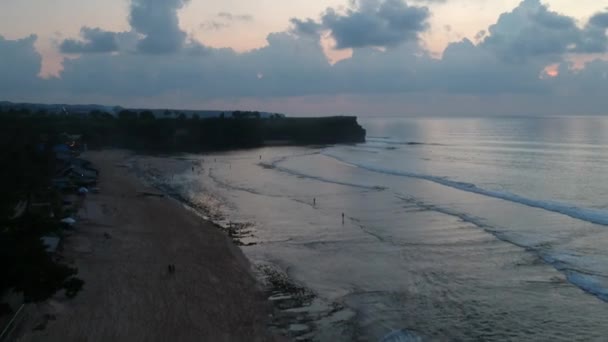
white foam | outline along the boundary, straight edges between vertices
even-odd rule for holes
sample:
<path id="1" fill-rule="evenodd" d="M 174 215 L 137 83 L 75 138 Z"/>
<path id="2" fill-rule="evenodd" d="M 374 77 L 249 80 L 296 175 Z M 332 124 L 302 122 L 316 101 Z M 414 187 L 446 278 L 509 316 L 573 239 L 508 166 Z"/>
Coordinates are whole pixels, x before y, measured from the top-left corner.
<path id="1" fill-rule="evenodd" d="M 348 150 L 359 153 L 366 153 L 377 154 L 380 152 L 377 150 L 382 150 L 386 148 L 382 148 L 373 146 L 359 145 L 361 146 L 353 147 L 349 147 Z"/>
<path id="2" fill-rule="evenodd" d="M 337 155 L 324 151 L 323 155 L 333 158 L 340 161 L 369 171 L 391 175 L 413 178 L 422 179 L 446 186 L 469 192 L 500 199 L 566 215 L 573 218 L 597 224 L 608 225 L 608 211 L 586 208 L 582 208 L 567 204 L 544 200 L 540 200 L 532 199 L 508 192 L 484 189 L 477 186 L 475 184 L 451 180 L 447 178 L 424 174 L 388 169 L 364 163 L 355 163 L 344 159 Z"/>
<path id="3" fill-rule="evenodd" d="M 495 227 L 490 226 L 482 219 L 450 209 L 424 203 L 412 198 L 397 196 L 403 200 L 410 201 L 431 210 L 458 217 L 464 221 L 469 222 L 485 230 L 501 240 L 523 248 L 536 254 L 543 260 L 565 275 L 568 281 L 584 291 L 608 302 L 608 278 L 604 277 L 594 265 L 598 262 L 590 263 L 588 258 L 580 259 L 570 252 L 556 250 L 539 245 L 539 242 L 529 236 L 524 236 Z M 321 154 L 351 166 L 374 172 L 391 175 L 421 179 L 461 190 L 504 200 L 561 214 L 585 221 L 608 226 L 608 211 L 576 207 L 567 204 L 530 199 L 511 193 L 484 189 L 470 183 L 460 182 L 441 177 L 384 168 L 369 164 L 350 161 L 325 149 Z M 373 188 L 362 184 L 352 184 L 305 174 L 277 165 L 294 156 L 277 159 L 268 166 L 290 174 L 326 182 L 364 188 Z M 388 337 L 399 337 L 399 333 Z"/>
<path id="4" fill-rule="evenodd" d="M 430 143 L 414 141 L 407 141 L 397 140 L 389 138 L 366 138 L 366 142 L 369 144 L 395 145 L 408 145 L 412 146 L 419 145 L 432 145 L 436 146 L 441 144 L 434 143 Z"/>
<path id="5" fill-rule="evenodd" d="M 384 190 L 384 187 L 369 185 L 346 182 L 341 181 L 307 174 L 303 173 L 284 167 L 277 165 L 289 158 L 290 157 L 284 157 L 276 160 L 270 163 L 260 163 L 261 166 L 274 169 L 278 171 L 302 178 L 305 178 L 315 180 L 322 182 L 346 186 L 371 190 Z"/>
<path id="6" fill-rule="evenodd" d="M 537 242 L 533 241 L 528 237 L 522 237 L 509 232 L 498 231 L 491 227 L 486 225 L 484 221 L 474 217 L 449 209 L 427 204 L 423 202 L 410 198 L 398 196 L 402 200 L 412 202 L 421 207 L 449 215 L 457 217 L 466 222 L 472 223 L 490 233 L 500 240 L 507 242 L 527 250 L 536 254 L 545 262 L 564 274 L 569 282 L 584 291 L 595 296 L 604 301 L 608 302 L 608 278 L 601 275 L 591 267 L 586 267 L 582 259 L 572 258 L 573 254 L 565 251 L 559 252 L 544 249 L 538 246 Z M 584 261 L 588 263 L 589 259 L 585 257 Z"/>

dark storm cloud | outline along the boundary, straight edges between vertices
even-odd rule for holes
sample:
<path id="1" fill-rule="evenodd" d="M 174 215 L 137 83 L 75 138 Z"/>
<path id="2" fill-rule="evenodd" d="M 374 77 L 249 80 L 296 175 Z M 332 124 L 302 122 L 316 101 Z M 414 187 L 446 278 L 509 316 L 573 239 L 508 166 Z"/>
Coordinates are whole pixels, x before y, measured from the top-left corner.
<path id="1" fill-rule="evenodd" d="M 117 33 L 105 31 L 97 28 L 82 27 L 80 33 L 83 40 L 67 39 L 60 44 L 60 52 L 71 54 L 90 53 L 104 53 L 118 51 L 118 45 L 116 37 Z"/>

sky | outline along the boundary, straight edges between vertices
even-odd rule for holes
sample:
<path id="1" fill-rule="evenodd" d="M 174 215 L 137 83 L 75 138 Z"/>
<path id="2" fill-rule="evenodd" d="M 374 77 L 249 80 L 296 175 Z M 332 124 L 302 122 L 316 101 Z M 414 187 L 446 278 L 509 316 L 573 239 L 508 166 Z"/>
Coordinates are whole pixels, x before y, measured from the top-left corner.
<path id="1" fill-rule="evenodd" d="M 1 0 L 0 8 L 0 100 L 57 103 L 96 103 L 136 107 L 274 111 L 296 115 L 535 115 L 608 115 L 608 0 L 289 0 L 105 0 Z"/>

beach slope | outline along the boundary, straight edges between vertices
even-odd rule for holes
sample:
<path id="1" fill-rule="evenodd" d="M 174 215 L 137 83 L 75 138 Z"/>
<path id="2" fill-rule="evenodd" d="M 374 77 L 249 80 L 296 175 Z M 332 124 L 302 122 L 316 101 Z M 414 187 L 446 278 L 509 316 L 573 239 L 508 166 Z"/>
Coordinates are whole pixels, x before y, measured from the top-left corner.
<path id="1" fill-rule="evenodd" d="M 251 271 L 247 260 L 223 232 L 180 205 L 177 201 L 154 195 L 157 191 L 142 184 L 124 165 L 129 154 L 119 151 L 88 152 L 84 157 L 100 169 L 100 194 L 90 194 L 83 205 L 75 232 L 65 240 L 63 256 L 79 268 L 79 277 L 86 281 L 83 289 L 74 300 L 56 299 L 33 310 L 23 324 L 25 331 L 19 341 L 263 341 L 274 340 L 267 328 L 269 309 Z M 38 330 L 27 328 L 42 317 L 41 310 L 48 321 L 44 329 Z M 169 265 L 175 265 L 175 271 L 169 271 Z"/>

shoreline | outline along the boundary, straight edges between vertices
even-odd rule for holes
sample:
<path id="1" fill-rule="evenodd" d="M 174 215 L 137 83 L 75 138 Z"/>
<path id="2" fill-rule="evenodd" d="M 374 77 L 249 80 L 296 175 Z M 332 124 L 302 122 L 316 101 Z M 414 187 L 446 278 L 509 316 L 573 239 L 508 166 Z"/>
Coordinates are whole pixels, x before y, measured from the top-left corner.
<path id="1" fill-rule="evenodd" d="M 300 341 L 321 341 L 325 340 L 348 341 L 356 339 L 354 320 L 356 313 L 349 309 L 340 301 L 334 301 L 320 296 L 311 288 L 294 277 L 281 261 L 254 257 L 248 254 L 247 249 L 266 242 L 257 236 L 258 228 L 255 222 L 240 219 L 230 215 L 231 199 L 220 195 L 213 189 L 205 187 L 189 188 L 188 183 L 193 181 L 205 183 L 209 182 L 231 187 L 220 182 L 215 176 L 215 172 L 230 166 L 230 157 L 220 153 L 216 161 L 215 155 L 144 155 L 134 154 L 129 160 L 129 170 L 145 183 L 213 225 L 219 230 L 225 233 L 243 253 L 253 267 L 257 280 L 263 287 L 266 300 L 272 307 L 272 315 L 270 319 L 270 328 L 281 336 Z M 235 189 L 248 191 L 238 185 Z"/>
<path id="2" fill-rule="evenodd" d="M 344 305 L 332 318 L 345 318 L 325 329 L 320 321 L 316 303 L 304 308 L 282 307 L 281 300 L 293 301 L 297 289 L 288 289 L 268 299 L 281 310 L 315 317 L 294 327 L 293 332 L 313 327 L 312 337 L 318 340 L 327 332 L 339 332 L 342 340 L 365 339 L 380 340 L 395 330 L 407 335 L 440 339 L 448 337 L 493 339 L 497 336 L 510 337 L 514 327 L 524 324 L 534 325 L 537 336 L 550 336 L 557 331 L 564 336 L 582 335 L 594 339 L 601 331 L 584 330 L 576 323 L 569 325 L 562 320 L 574 321 L 563 308 L 576 308 L 601 314 L 605 309 L 604 304 L 569 284 L 563 275 L 521 246 L 506 243 L 470 220 L 478 215 L 477 222 L 488 216 L 488 230 L 507 231 L 501 227 L 503 209 L 532 220 L 523 221 L 525 230 L 528 222 L 569 223 L 569 219 L 495 199 L 482 197 L 418 179 L 408 180 L 381 175 L 370 180 L 372 185 L 393 186 L 398 194 L 411 194 L 412 199 L 385 191 L 368 191 L 354 186 L 369 184 L 366 171 L 350 169 L 348 165 L 329 159 L 322 155 L 301 153 L 300 148 L 279 148 L 225 153 L 214 155 L 187 155 L 165 158 L 134 156 L 132 166 L 159 188 L 183 197 L 202 212 L 208 207 L 222 214 L 221 223 L 251 223 L 252 240 L 258 244 L 241 248 L 256 267 L 265 262 L 281 271 L 286 277 L 307 288 L 321 301 Z M 352 185 L 347 188 L 341 183 L 329 183 L 337 176 L 352 173 Z M 544 321 L 534 315 L 539 305 L 545 306 L 552 320 Z M 274 165 L 294 172 L 284 174 L 264 166 L 277 159 L 286 163 Z M 504 302 L 501 296 L 507 288 L 516 293 L 512 301 Z M 353 215 L 345 225 L 339 225 L 340 211 Z M 489 324 L 497 331 L 497 335 L 489 335 L 479 327 Z M 602 320 L 585 317 L 583 325 L 595 326 Z M 472 313 L 464 320 L 455 320 L 462 312 Z M 503 315 L 525 307 L 521 315 Z M 441 324 L 434 324 L 433 317 L 443 317 Z M 315 195 L 320 207 L 310 206 Z M 180 168 L 186 171 L 172 177 Z M 448 290 L 450 297 L 442 297 Z"/>
<path id="3" fill-rule="evenodd" d="M 194 341 L 208 340 L 229 341 L 271 341 L 279 339 L 269 328 L 272 309 L 254 275 L 251 265 L 240 249 L 212 222 L 206 221 L 168 196 L 152 196 L 159 191 L 140 180 L 124 164 L 131 155 L 128 151 L 103 150 L 86 153 L 83 157 L 100 169 L 100 194 L 90 194 L 79 212 L 79 220 L 72 235 L 66 238 L 61 256 L 79 268 L 79 275 L 85 282 L 83 289 L 74 300 L 66 300 L 59 294 L 46 303 L 32 305 L 20 325 L 21 337 L 16 341 L 73 341 L 77 340 L 98 341 L 116 340 L 142 341 L 165 340 Z M 168 269 L 168 265 L 174 265 L 175 272 Z"/>

